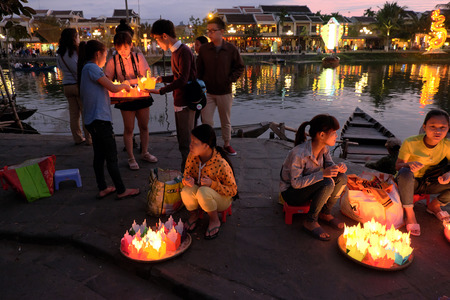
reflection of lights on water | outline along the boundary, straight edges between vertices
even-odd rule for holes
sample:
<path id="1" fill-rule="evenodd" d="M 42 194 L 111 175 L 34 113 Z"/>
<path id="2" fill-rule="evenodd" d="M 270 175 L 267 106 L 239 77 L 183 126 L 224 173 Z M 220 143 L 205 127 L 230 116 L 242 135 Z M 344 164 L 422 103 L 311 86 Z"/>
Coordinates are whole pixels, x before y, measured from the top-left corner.
<path id="1" fill-rule="evenodd" d="M 312 90 L 317 92 L 321 95 L 331 96 L 336 95 L 338 90 L 342 90 L 344 86 L 342 81 L 338 79 L 338 73 L 339 67 L 335 69 L 325 68 L 320 75 L 318 80 L 315 79 L 312 86 Z"/>
<path id="2" fill-rule="evenodd" d="M 420 68 L 419 74 L 422 78 L 423 86 L 421 91 L 420 102 L 421 106 L 425 106 L 433 103 L 434 96 L 438 91 L 439 86 L 440 82 L 440 67 L 436 66 L 430 66 L 426 65 Z"/>
<path id="3" fill-rule="evenodd" d="M 355 94 L 360 97 L 363 92 L 364 88 L 368 86 L 368 73 L 364 73 L 363 75 L 362 73 L 361 79 L 357 82 L 355 84 Z"/>
<path id="4" fill-rule="evenodd" d="M 236 82 L 233 82 L 232 85 L 232 95 L 235 95 L 236 93 Z"/>
<path id="5" fill-rule="evenodd" d="M 287 76 L 286 74 L 284 81 L 285 79 L 285 89 L 289 91 L 292 84 L 292 75 L 288 74 Z"/>

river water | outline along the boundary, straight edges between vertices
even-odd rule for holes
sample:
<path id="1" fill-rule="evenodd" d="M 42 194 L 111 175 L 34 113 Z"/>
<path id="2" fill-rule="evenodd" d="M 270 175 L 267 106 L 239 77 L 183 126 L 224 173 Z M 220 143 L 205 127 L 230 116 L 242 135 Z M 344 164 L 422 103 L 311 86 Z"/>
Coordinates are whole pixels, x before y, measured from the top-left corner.
<path id="1" fill-rule="evenodd" d="M 315 115 L 321 113 L 328 113 L 335 116 L 342 126 L 357 106 L 376 119 L 401 139 L 417 133 L 426 113 L 429 109 L 438 107 L 450 112 L 449 89 L 449 66 L 445 64 L 434 65 L 426 64 L 393 64 L 371 63 L 342 65 L 334 69 L 326 69 L 318 63 L 275 65 L 264 64 L 247 66 L 244 75 L 233 85 L 234 99 L 231 118 L 233 126 L 267 121 L 284 122 L 287 126 L 297 128 L 301 122 L 309 120 Z M 30 73 L 12 72 L 11 77 L 17 92 L 17 103 L 24 105 L 28 108 L 38 108 L 37 113 L 25 121 L 42 134 L 70 134 L 68 104 L 62 92 L 61 73 L 55 68 L 54 72 Z M 174 130 L 175 126 L 173 114 L 173 98 L 170 94 L 165 96 L 154 95 L 154 103 L 150 110 L 150 122 L 149 127 L 151 132 Z M 117 134 L 122 133 L 123 127 L 120 112 L 112 107 L 114 129 Z M 164 74 L 164 69 L 159 66 L 152 66 L 152 75 Z M 221 125 L 216 113 L 216 126 Z"/>

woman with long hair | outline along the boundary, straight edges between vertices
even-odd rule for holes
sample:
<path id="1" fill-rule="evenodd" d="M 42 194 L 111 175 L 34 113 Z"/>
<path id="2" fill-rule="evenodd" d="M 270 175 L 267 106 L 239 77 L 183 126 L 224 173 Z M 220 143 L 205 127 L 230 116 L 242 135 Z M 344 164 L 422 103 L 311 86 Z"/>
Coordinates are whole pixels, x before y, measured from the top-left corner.
<path id="1" fill-rule="evenodd" d="M 331 157 L 329 147 L 335 146 L 339 124 L 335 117 L 325 114 L 319 114 L 309 121 L 301 124 L 297 131 L 295 141 L 295 146 L 289 153 L 283 164 L 281 172 L 280 191 L 283 198 L 289 206 L 298 206 L 311 201 L 310 208 L 304 223 L 304 229 L 318 239 L 324 241 L 330 240 L 330 236 L 318 223 L 319 220 L 326 223 L 339 230 L 344 227 L 344 223 L 331 214 L 331 209 L 335 205 L 347 182 L 347 176 L 344 174 L 347 170 L 346 164 L 341 163 L 336 166 Z M 306 126 L 309 126 L 309 133 L 310 139 L 307 139 L 306 132 Z"/>
<path id="2" fill-rule="evenodd" d="M 82 105 L 77 84 L 77 72 L 78 54 L 79 36 L 77 30 L 73 28 L 67 28 L 62 31 L 57 52 L 58 56 L 57 61 L 57 65 L 63 75 L 62 81 L 64 93 L 68 101 L 69 107 L 70 123 L 70 127 L 75 144 L 78 145 L 84 142 L 88 145 L 92 145 L 92 140 L 90 135 L 86 128 L 83 125 L 84 137 L 81 131 L 80 120 L 82 117 Z"/>

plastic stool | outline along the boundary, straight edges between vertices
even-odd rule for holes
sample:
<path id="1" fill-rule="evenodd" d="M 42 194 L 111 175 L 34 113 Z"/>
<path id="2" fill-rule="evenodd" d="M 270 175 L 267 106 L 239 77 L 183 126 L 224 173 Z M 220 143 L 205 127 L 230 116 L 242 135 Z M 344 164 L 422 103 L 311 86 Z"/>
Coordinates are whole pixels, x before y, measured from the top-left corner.
<path id="1" fill-rule="evenodd" d="M 64 170 L 59 170 L 55 171 L 54 178 L 54 185 L 56 190 L 59 190 L 59 183 L 63 181 L 72 180 L 76 182 L 77 187 L 81 187 L 82 183 L 80 174 L 79 169 L 68 169 Z"/>
<path id="2" fill-rule="evenodd" d="M 227 215 L 231 216 L 232 215 L 232 211 L 231 204 L 227 209 L 221 212 L 217 212 L 222 215 L 221 216 L 222 223 L 225 223 Z M 201 209 L 200 208 L 199 215 L 199 219 L 202 219 L 204 211 Z"/>
<path id="3" fill-rule="evenodd" d="M 426 200 L 426 202 L 427 206 L 430 202 L 430 195 L 428 194 L 414 194 L 413 199 L 413 203 L 415 203 L 421 200 Z"/>
<path id="4" fill-rule="evenodd" d="M 310 204 L 308 203 L 302 206 L 290 206 L 285 202 L 283 206 L 283 211 L 285 214 L 285 224 L 289 224 L 290 225 L 292 224 L 292 220 L 293 214 L 302 213 L 308 213 L 308 212 L 310 208 Z"/>

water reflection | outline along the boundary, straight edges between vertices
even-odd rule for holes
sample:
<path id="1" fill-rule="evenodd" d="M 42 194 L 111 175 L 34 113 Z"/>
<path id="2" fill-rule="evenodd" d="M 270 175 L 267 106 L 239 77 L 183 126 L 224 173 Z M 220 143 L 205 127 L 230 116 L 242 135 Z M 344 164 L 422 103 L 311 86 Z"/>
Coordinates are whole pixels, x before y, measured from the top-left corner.
<path id="1" fill-rule="evenodd" d="M 448 97 L 449 79 L 449 70 L 447 64 L 391 64 L 369 63 L 350 65 L 341 65 L 334 69 L 323 69 L 321 64 L 310 64 L 272 65 L 266 64 L 246 66 L 244 74 L 233 86 L 235 97 L 232 113 L 232 124 L 238 125 L 266 121 L 285 122 L 288 126 L 297 127 L 300 123 L 316 114 L 325 112 L 335 115 L 341 124 L 348 118 L 356 106 L 360 107 L 387 127 L 400 138 L 415 134 L 423 119 L 423 114 L 431 107 L 439 107 L 450 112 L 450 105 Z M 38 112 L 30 120 L 30 124 L 43 133 L 54 133 L 69 134 L 69 119 L 66 99 L 62 92 L 61 73 L 57 71 L 41 73 L 14 73 L 12 77 L 15 85 L 19 103 L 31 108 L 39 108 Z M 155 102 L 150 110 L 150 132 L 174 130 L 173 107 L 172 94 L 165 96 L 154 95 Z M 114 128 L 117 133 L 124 131 L 119 110 L 113 109 Z M 152 74 L 163 74 L 163 68 L 152 66 Z M 218 115 L 214 121 L 219 124 Z"/>

